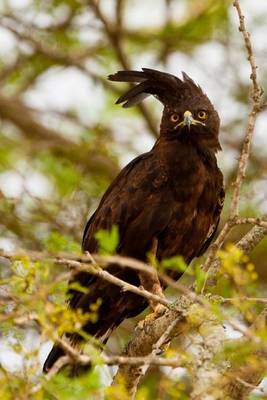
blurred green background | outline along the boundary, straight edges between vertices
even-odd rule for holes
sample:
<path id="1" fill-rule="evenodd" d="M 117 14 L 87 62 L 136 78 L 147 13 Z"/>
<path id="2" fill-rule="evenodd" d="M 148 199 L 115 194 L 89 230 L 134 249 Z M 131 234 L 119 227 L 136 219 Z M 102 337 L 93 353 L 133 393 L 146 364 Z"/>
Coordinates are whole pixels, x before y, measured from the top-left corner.
<path id="1" fill-rule="evenodd" d="M 238 28 L 238 22 L 230 1 L 214 0 L 106 0 L 96 1 L 74 0 L 2 0 L 0 4 L 0 248 L 11 250 L 25 249 L 59 251 L 78 251 L 83 229 L 89 214 L 95 209 L 102 194 L 121 168 L 135 156 L 150 149 L 157 136 L 162 106 L 154 99 L 148 99 L 141 106 L 125 110 L 113 104 L 126 86 L 107 81 L 107 75 L 121 69 L 155 68 L 179 75 L 183 69 L 199 84 L 212 100 L 221 117 L 221 141 L 223 150 L 218 156 L 219 164 L 224 173 L 228 199 L 231 192 L 231 183 L 234 178 L 249 109 L 249 68 Z M 258 119 L 246 182 L 243 187 L 241 209 L 244 216 L 257 216 L 267 212 L 267 156 L 266 113 L 262 112 Z M 254 2 L 243 0 L 242 5 L 255 49 L 261 84 L 265 88 L 267 80 L 267 4 L 265 0 Z M 260 282 L 264 287 L 267 283 L 266 255 L 267 245 L 267 239 L 254 250 L 252 257 L 260 276 Z M 249 227 L 236 227 L 230 240 L 237 241 Z M 228 205 L 226 200 L 222 221 L 227 217 Z M 130 331 L 133 326 L 129 322 L 124 329 Z M 156 369 L 149 379 L 156 379 Z"/>
<path id="2" fill-rule="evenodd" d="M 0 7 L 0 144 L 0 247 L 7 249 L 27 248 L 40 250 L 51 243 L 70 250 L 70 240 L 79 245 L 84 225 L 89 214 L 94 210 L 101 195 L 120 168 L 135 156 L 150 149 L 157 135 L 162 106 L 153 99 L 146 100 L 140 107 L 124 110 L 113 104 L 125 86 L 108 82 L 105 76 L 119 69 L 149 67 L 161 69 L 179 75 L 183 69 L 204 88 L 222 116 L 221 139 L 223 150 L 218 156 L 220 166 L 224 172 L 227 191 L 229 196 L 248 114 L 249 68 L 244 52 L 242 40 L 237 29 L 237 19 L 230 2 L 217 0 L 188 1 L 155 0 L 117 0 L 90 1 L 74 0 L 35 1 L 25 0 L 2 0 Z M 252 155 L 248 171 L 248 178 L 243 188 L 242 213 L 249 216 L 267 212 L 266 161 L 266 114 L 262 113 L 257 124 Z M 267 78 L 267 41 L 266 28 L 267 6 L 264 0 L 253 3 L 248 0 L 242 2 L 255 48 L 261 82 L 264 88 Z M 256 251 L 258 268 L 264 273 L 264 244 Z M 242 232 L 236 229 L 233 238 L 237 239 Z M 227 214 L 227 202 L 223 213 Z"/>

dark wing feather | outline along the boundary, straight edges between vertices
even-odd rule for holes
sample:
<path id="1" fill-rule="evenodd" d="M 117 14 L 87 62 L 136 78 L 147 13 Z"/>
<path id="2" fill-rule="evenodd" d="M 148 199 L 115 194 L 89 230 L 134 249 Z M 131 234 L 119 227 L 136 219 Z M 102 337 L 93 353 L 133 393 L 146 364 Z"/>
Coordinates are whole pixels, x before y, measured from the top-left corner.
<path id="1" fill-rule="evenodd" d="M 202 246 L 199 251 L 196 255 L 196 257 L 198 257 L 204 254 L 212 242 L 216 234 L 219 225 L 220 219 L 220 215 L 223 207 L 225 196 L 225 192 L 223 187 L 221 187 L 221 189 L 219 193 L 217 202 L 213 216 L 213 222 L 210 228 L 211 230 L 208 234 Z"/>
<path id="2" fill-rule="evenodd" d="M 83 242 L 83 250 L 92 252 L 96 251 L 94 235 L 100 229 L 110 229 L 112 225 L 117 224 L 120 232 L 120 237 L 124 239 L 119 245 L 119 249 L 125 253 L 129 245 L 129 251 L 134 252 L 134 248 L 133 241 L 136 233 L 142 234 L 143 247 L 138 238 L 138 250 L 142 253 L 142 257 L 146 257 L 144 252 L 148 242 L 152 240 L 155 233 L 169 222 L 166 214 L 170 214 L 171 206 L 169 202 L 167 205 L 168 197 L 164 191 L 153 186 L 153 180 L 158 179 L 158 174 L 161 173 L 161 167 L 159 159 L 155 156 L 153 152 L 148 152 L 138 157 L 124 168 L 105 193 L 100 203 L 98 208 L 87 224 L 84 235 Z M 137 253 L 131 255 L 137 257 Z"/>
<path id="3" fill-rule="evenodd" d="M 149 152 L 140 155 L 133 160 L 124 168 L 121 171 L 108 188 L 102 197 L 97 209 L 90 218 L 87 223 L 85 227 L 82 242 L 82 248 L 84 251 L 89 250 L 87 247 L 89 239 L 92 240 L 92 237 L 89 237 L 89 229 L 94 222 L 96 217 L 98 216 L 99 211 L 102 208 L 103 204 L 113 191 L 119 192 L 126 182 L 126 179 L 131 171 L 138 163 L 142 162 L 148 158 L 151 153 Z M 90 252 L 96 252 L 98 249 L 91 249 Z M 104 227 L 101 229 L 105 229 Z"/>
<path id="4" fill-rule="evenodd" d="M 161 188 L 157 188 L 153 187 L 153 180 L 158 179 L 158 176 L 161 172 L 161 166 L 158 157 L 154 156 L 153 151 L 140 156 L 135 159 L 124 168 L 110 186 L 104 195 L 97 209 L 87 223 L 84 233 L 82 246 L 84 251 L 95 253 L 98 249 L 95 237 L 96 232 L 101 229 L 109 229 L 115 224 L 118 226 L 121 239 L 117 249 L 117 253 L 128 254 L 126 255 L 145 260 L 146 255 L 150 248 L 154 237 L 165 228 L 170 219 L 172 209 L 171 205 L 172 201 Z M 79 307 L 83 304 L 89 304 L 88 296 L 80 292 L 73 290 L 69 290 L 72 296 L 70 302 L 71 307 Z M 80 273 L 74 277 L 82 285 L 86 287 L 90 285 L 90 294 L 97 290 L 91 286 L 97 280 L 88 274 Z M 128 270 L 127 275 L 120 279 L 131 280 L 137 284 L 136 277 L 131 276 Z M 98 296 L 101 295 L 102 289 L 98 288 Z"/>
<path id="5" fill-rule="evenodd" d="M 145 259 L 155 235 L 166 227 L 169 222 L 171 214 L 171 203 L 164 192 L 156 189 L 152 186 L 153 180 L 157 178 L 160 170 L 159 158 L 154 156 L 152 151 L 138 157 L 124 168 L 106 191 L 97 209 L 86 225 L 83 240 L 83 250 L 93 252 L 97 251 L 97 243 L 94 236 L 99 229 L 109 229 L 114 224 L 118 224 L 121 240 L 118 247 L 117 252 L 141 259 Z M 74 276 L 73 281 L 78 282 L 83 286 L 90 289 L 85 293 L 69 288 L 70 299 L 69 304 L 71 308 L 79 308 L 86 312 L 89 306 L 101 298 L 101 304 L 98 312 L 99 320 L 95 323 L 89 322 L 82 328 L 87 332 L 101 339 L 104 343 L 111 331 L 125 319 L 137 315 L 145 309 L 147 303 L 145 299 L 131 292 L 123 293 L 119 287 L 89 274 L 90 273 L 79 272 Z M 121 268 L 116 265 L 110 265 L 107 270 L 113 275 L 136 286 L 140 284 L 138 274 L 133 270 Z M 47 372 L 62 354 L 60 347 L 55 345 L 48 356 L 44 366 L 44 371 Z M 79 337 L 72 335 L 69 340 L 79 342 Z"/>

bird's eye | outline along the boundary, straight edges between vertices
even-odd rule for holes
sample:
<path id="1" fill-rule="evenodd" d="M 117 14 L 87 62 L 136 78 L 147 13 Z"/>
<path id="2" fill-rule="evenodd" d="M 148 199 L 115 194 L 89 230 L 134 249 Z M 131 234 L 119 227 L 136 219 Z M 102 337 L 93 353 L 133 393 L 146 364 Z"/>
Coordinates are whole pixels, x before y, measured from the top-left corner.
<path id="1" fill-rule="evenodd" d="M 206 112 L 202 110 L 200 111 L 199 111 L 197 115 L 199 119 L 204 120 L 207 118 L 207 112 Z"/>
<path id="2" fill-rule="evenodd" d="M 170 118 L 171 122 L 175 122 L 174 123 L 178 121 L 179 119 L 179 115 L 176 113 L 175 113 L 171 115 Z"/>

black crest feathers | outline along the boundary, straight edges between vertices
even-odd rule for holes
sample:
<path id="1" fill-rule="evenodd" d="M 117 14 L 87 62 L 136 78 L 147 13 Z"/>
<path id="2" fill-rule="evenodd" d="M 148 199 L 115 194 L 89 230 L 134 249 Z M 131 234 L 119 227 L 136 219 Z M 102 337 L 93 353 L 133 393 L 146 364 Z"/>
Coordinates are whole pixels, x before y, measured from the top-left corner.
<path id="1" fill-rule="evenodd" d="M 109 75 L 108 79 L 112 81 L 139 83 L 130 89 L 117 100 L 116 104 L 123 104 L 123 107 L 127 108 L 139 103 L 147 97 L 151 95 L 155 96 L 158 99 L 165 105 L 171 102 L 176 102 L 182 99 L 184 95 L 199 96 L 204 94 L 201 89 L 184 71 L 182 74 L 183 80 L 171 74 L 147 68 L 142 68 L 142 71 L 119 71 L 113 75 Z"/>

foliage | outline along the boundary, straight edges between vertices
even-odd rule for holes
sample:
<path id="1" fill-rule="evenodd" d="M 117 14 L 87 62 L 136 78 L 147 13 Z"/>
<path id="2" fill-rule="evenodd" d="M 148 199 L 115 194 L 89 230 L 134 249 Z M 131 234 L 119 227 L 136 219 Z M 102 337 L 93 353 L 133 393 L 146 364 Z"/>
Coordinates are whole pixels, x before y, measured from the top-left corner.
<path id="1" fill-rule="evenodd" d="M 154 103 L 122 112 L 114 103 L 120 91 L 106 80 L 105 76 L 119 69 L 148 66 L 177 73 L 184 65 L 191 71 L 202 71 L 203 88 L 212 91 L 223 121 L 221 135 L 224 150 L 219 162 L 223 166 L 228 197 L 240 147 L 240 138 L 248 105 L 248 86 L 241 69 L 245 57 L 235 43 L 237 32 L 229 1 L 211 0 L 157 1 L 126 0 L 100 1 L 100 12 L 95 10 L 94 1 L 60 0 L 14 2 L 7 0 L 0 3 L 0 119 L 0 246 L 18 252 L 22 249 L 30 255 L 14 258 L 10 263 L 0 256 L 0 347 L 0 398 L 4 400 L 100 399 L 105 391 L 108 400 L 129 398 L 123 381 L 105 390 L 108 378 L 104 375 L 100 353 L 101 345 L 80 330 L 85 320 L 96 321 L 101 299 L 89 306 L 87 314 L 70 310 L 66 304 L 69 269 L 48 258 L 47 253 L 68 253 L 73 257 L 80 257 L 80 245 L 83 227 L 95 208 L 101 195 L 126 161 L 150 146 L 156 135 L 160 110 Z M 231 244 L 220 252 L 221 267 L 217 283 L 201 304 L 194 304 L 186 318 L 198 339 L 205 335 L 203 323 L 208 316 L 217 323 L 224 323 L 238 334 L 238 326 L 244 329 L 252 324 L 265 306 L 256 299 L 266 294 L 266 253 L 267 243 L 266 238 L 248 257 Z M 178 339 L 163 353 L 166 358 L 181 356 L 185 369 L 174 370 L 156 365 L 150 368 L 137 393 L 137 400 L 189 399 L 194 375 L 191 354 L 183 349 Z M 75 379 L 65 370 L 48 380 L 42 375 L 40 357 L 44 358 L 48 341 L 54 342 L 66 331 L 79 333 L 87 338 L 89 345 L 84 348 L 84 353 L 91 356 L 98 367 Z M 259 130 L 256 150 L 251 158 L 241 203 L 243 215 L 255 216 L 266 209 L 266 185 L 263 179 L 266 168 L 266 149 Z M 213 361 L 221 367 L 226 357 L 238 369 L 242 363 L 266 371 L 266 361 L 259 361 L 258 353 L 266 344 L 266 331 L 260 324 L 246 341 L 227 343 Z M 110 231 L 99 231 L 96 236 L 102 255 L 114 253 L 119 241 L 118 227 L 113 226 Z M 150 260 L 160 273 L 170 269 L 184 272 L 187 266 L 179 256 L 159 263 L 150 255 Z M 118 354 L 133 331 L 133 325 L 128 321 L 112 339 L 113 346 Z M 200 259 L 189 272 L 195 281 L 196 291 L 199 296 L 206 282 Z M 265 29 L 266 14 L 262 12 L 258 21 L 251 20 L 251 30 Z M 240 225 L 227 239 L 235 244 L 247 230 Z M 179 294 L 175 289 L 169 289 L 170 299 L 176 299 Z M 84 292 L 84 287 L 72 283 L 71 287 Z M 230 209 L 227 197 L 223 219 Z M 227 96 L 228 103 L 220 105 L 221 98 Z M 41 251 L 43 256 L 36 260 L 35 251 Z M 263 83 L 267 76 L 266 70 L 262 68 Z M 251 399 L 264 398 L 257 394 L 251 394 Z M 11 354 L 15 361 L 7 362 Z M 232 319 L 239 325 L 231 326 Z"/>
<path id="2" fill-rule="evenodd" d="M 97 395 L 98 397 L 102 386 L 100 380 L 99 371 L 94 370 L 87 373 L 78 378 L 72 379 L 62 373 L 57 375 L 47 383 L 44 386 L 44 396 L 43 398 L 48 400 L 52 399 L 59 398 L 63 400 L 71 400 L 76 398 L 80 399 L 90 400 L 94 398 L 97 399 Z"/>
<path id="3" fill-rule="evenodd" d="M 99 249 L 99 253 L 102 254 L 114 254 L 119 243 L 119 235 L 118 226 L 114 225 L 113 225 L 110 231 L 108 230 L 99 230 L 95 235 L 96 238 L 98 243 Z"/>
<path id="4" fill-rule="evenodd" d="M 97 398 L 103 391 L 103 384 L 99 369 L 93 369 L 77 378 L 73 379 L 67 369 L 47 382 L 39 374 L 38 351 L 38 345 L 27 348 L 26 343 L 28 332 L 28 325 L 40 332 L 43 338 L 54 340 L 65 332 L 79 332 L 83 335 L 81 328 L 84 322 L 89 320 L 93 322 L 97 320 L 97 311 L 99 304 L 92 305 L 86 314 L 68 309 L 65 304 L 67 281 L 60 278 L 65 274 L 64 268 L 47 261 L 32 262 L 28 257 L 19 257 L 13 261 L 9 276 L 1 279 L 0 284 L 5 291 L 4 301 L 0 301 L 1 329 L 3 337 L 10 343 L 10 348 L 23 359 L 23 371 L 17 371 L 13 372 L 6 370 L 3 363 L 0 373 L 2 383 L 1 398 L 10 399 L 19 391 L 24 393 L 18 399 L 30 398 L 35 399 L 54 399 Z M 222 274 L 233 283 L 231 293 L 226 283 L 222 283 L 219 278 L 217 289 L 222 293 L 218 296 L 205 299 L 204 305 L 194 304 L 189 310 L 188 323 L 203 335 L 205 334 L 203 323 L 207 321 L 208 314 L 219 323 L 225 321 L 228 316 L 235 314 L 246 323 L 251 321 L 255 313 L 259 313 L 262 308 L 257 305 L 257 300 L 251 302 L 250 297 L 256 288 L 255 278 L 252 266 L 247 256 L 231 245 L 221 252 L 222 266 Z M 174 378 L 159 369 L 156 375 L 156 381 L 153 380 L 153 374 L 148 376 L 147 380 L 139 390 L 136 398 L 145 399 L 156 398 L 165 399 L 187 399 L 190 388 L 189 377 Z M 235 341 L 227 343 L 222 350 L 223 354 L 216 356 L 216 361 L 219 365 L 226 357 L 231 359 L 232 365 L 242 365 L 247 363 L 262 368 L 266 367 L 265 362 L 259 360 L 254 354 L 258 351 L 259 343 L 267 341 L 267 332 L 260 327 L 254 334 L 261 341 L 250 344 L 246 341 L 238 343 Z M 117 385 L 108 389 L 106 393 L 107 399 L 128 398 L 122 381 L 121 385 Z M 166 353 L 166 357 L 173 358 L 177 353 L 181 356 L 182 352 L 178 345 L 174 343 Z M 90 354 L 98 365 L 102 360 L 90 347 L 85 349 L 85 354 Z M 191 355 L 184 353 L 184 366 L 188 365 L 190 371 Z M 228 307 L 221 300 L 226 297 L 230 296 L 227 301 Z M 246 278 L 239 279 L 241 269 Z M 86 334 L 86 338 L 90 343 L 90 338 Z M 207 314 L 207 304 L 210 310 Z M 159 398 L 156 393 L 162 393 Z M 167 262 L 169 269 L 171 264 Z"/>

